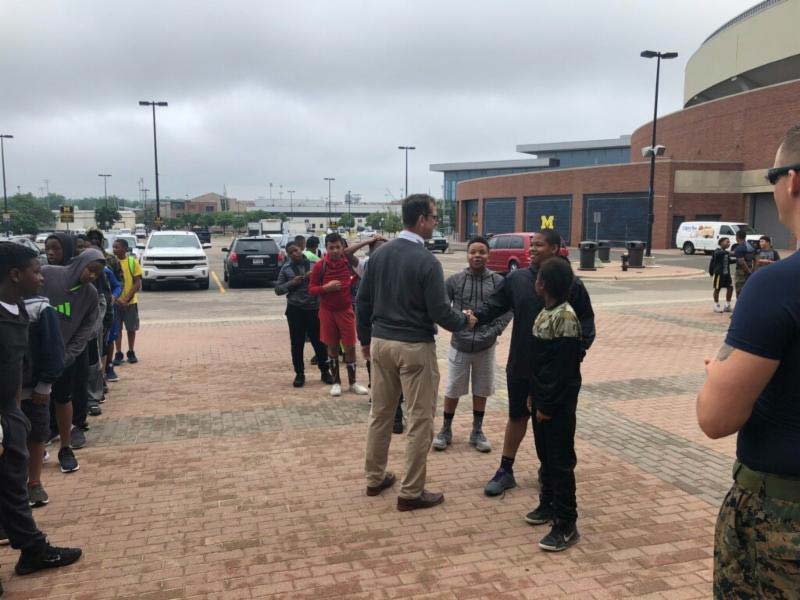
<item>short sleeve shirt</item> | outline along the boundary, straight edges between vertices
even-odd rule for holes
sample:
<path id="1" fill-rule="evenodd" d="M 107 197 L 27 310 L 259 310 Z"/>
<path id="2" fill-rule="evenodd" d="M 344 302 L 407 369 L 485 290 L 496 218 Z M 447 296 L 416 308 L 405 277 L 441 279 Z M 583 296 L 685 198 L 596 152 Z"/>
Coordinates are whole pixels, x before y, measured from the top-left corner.
<path id="1" fill-rule="evenodd" d="M 134 278 L 142 276 L 142 268 L 138 261 L 135 257 L 130 256 L 121 262 L 121 268 L 123 276 L 123 287 L 122 296 L 125 297 L 134 286 Z M 136 304 L 138 301 L 138 294 L 135 294 L 131 299 L 129 304 Z"/>
<path id="2" fill-rule="evenodd" d="M 800 478 L 800 252 L 765 269 L 760 269 L 751 276 L 737 303 L 725 342 L 734 348 L 757 356 L 779 361 L 778 369 L 756 401 L 751 416 L 739 432 L 737 442 L 737 458 L 752 470 Z"/>
<path id="3" fill-rule="evenodd" d="M 748 266 L 752 268 L 752 265 L 754 254 L 752 247 L 747 242 L 743 242 L 736 245 L 734 252 L 734 255 L 737 260 L 736 272 L 740 274 L 745 273 L 739 264 L 737 259 L 743 259 Z"/>

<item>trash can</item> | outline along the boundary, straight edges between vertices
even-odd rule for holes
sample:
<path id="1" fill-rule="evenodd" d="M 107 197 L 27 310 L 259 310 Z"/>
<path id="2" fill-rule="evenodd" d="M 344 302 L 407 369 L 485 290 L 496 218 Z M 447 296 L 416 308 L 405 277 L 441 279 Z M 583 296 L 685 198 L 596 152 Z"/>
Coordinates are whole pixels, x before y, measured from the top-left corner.
<path id="1" fill-rule="evenodd" d="M 593 241 L 581 241 L 578 246 L 580 253 L 580 263 L 579 270 L 595 270 L 595 255 L 597 251 L 597 243 Z"/>
<path id="2" fill-rule="evenodd" d="M 645 245 L 645 243 L 641 241 L 628 241 L 626 245 L 629 257 L 628 262 L 630 268 L 643 268 L 643 260 Z"/>
<path id="3" fill-rule="evenodd" d="M 608 263 L 610 262 L 610 254 L 611 246 L 609 241 L 605 240 L 602 240 L 597 243 L 598 248 L 598 252 L 597 256 L 601 262 Z"/>

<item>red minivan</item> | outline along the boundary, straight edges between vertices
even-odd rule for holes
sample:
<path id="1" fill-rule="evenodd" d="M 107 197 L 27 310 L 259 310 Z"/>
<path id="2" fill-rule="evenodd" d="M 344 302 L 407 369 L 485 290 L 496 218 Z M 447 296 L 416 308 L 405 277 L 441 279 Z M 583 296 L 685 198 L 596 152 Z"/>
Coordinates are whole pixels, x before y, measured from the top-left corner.
<path id="1" fill-rule="evenodd" d="M 534 233 L 530 232 L 521 232 L 517 233 L 507 233 L 494 235 L 489 241 L 490 254 L 487 266 L 493 271 L 504 274 L 519 268 L 524 268 L 530 266 L 530 254 L 529 254 L 531 239 Z M 562 247 L 559 252 L 563 257 L 568 257 L 569 253 L 567 247 Z"/>

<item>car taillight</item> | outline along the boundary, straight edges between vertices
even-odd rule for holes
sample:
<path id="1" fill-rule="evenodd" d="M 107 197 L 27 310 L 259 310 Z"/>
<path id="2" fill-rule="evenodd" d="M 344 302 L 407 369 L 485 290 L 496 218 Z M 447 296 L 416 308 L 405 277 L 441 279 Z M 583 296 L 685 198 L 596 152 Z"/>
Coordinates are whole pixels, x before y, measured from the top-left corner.
<path id="1" fill-rule="evenodd" d="M 232 251 L 229 255 L 229 259 L 234 265 L 238 266 L 238 256 L 236 252 Z"/>
<path id="2" fill-rule="evenodd" d="M 278 262 L 279 264 L 283 262 L 285 258 L 285 254 L 283 250 L 280 250 L 278 254 Z"/>

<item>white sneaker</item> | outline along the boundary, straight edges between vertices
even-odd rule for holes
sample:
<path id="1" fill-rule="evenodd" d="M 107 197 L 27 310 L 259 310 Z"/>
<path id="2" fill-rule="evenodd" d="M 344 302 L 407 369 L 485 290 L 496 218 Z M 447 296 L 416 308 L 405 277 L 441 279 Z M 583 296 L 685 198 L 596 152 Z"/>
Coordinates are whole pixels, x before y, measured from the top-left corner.
<path id="1" fill-rule="evenodd" d="M 341 385 L 339 384 L 335 384 L 331 387 L 330 391 L 330 395 L 336 397 L 341 396 L 342 391 L 341 389 Z"/>
<path id="2" fill-rule="evenodd" d="M 355 383 L 349 386 L 349 391 L 357 395 L 369 395 L 369 390 L 361 384 Z"/>
<path id="3" fill-rule="evenodd" d="M 724 307 L 724 312 L 732 312 L 732 308 L 730 303 L 726 303 Z"/>
<path id="4" fill-rule="evenodd" d="M 716 303 L 714 306 L 714 312 L 717 313 L 721 313 L 723 312 L 723 308 L 719 305 L 721 304 Z"/>

